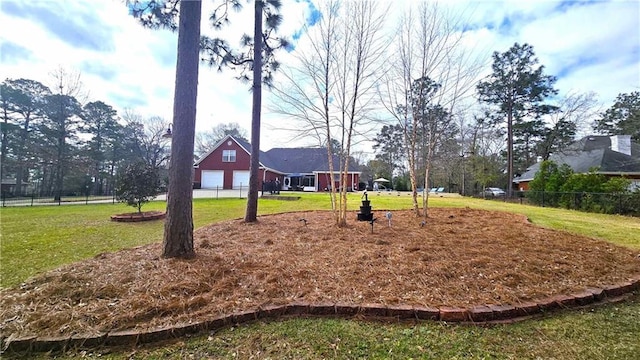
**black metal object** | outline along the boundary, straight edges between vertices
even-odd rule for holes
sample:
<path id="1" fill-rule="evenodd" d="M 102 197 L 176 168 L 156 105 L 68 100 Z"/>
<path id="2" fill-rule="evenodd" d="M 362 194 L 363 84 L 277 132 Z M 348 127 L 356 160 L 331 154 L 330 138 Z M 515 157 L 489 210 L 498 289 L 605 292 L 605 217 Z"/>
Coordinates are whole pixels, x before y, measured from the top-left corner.
<path id="1" fill-rule="evenodd" d="M 364 196 L 365 200 L 362 201 L 362 206 L 360 206 L 360 211 L 357 215 L 357 220 L 360 221 L 373 221 L 373 214 L 371 211 L 372 207 L 370 205 L 370 201 L 368 200 L 368 196 L 366 192 L 366 190 L 363 196 Z"/>

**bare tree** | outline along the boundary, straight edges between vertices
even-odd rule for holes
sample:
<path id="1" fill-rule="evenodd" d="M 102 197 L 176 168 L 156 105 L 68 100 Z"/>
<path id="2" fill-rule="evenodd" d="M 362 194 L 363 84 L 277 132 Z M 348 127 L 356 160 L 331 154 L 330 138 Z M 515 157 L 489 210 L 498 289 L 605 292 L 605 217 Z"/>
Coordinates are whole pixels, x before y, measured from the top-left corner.
<path id="1" fill-rule="evenodd" d="M 78 130 L 78 126 L 80 122 L 79 115 L 81 111 L 82 102 L 86 101 L 87 96 L 83 89 L 80 73 L 73 71 L 68 71 L 61 67 L 51 73 L 52 81 L 55 85 L 53 88 L 58 92 L 48 97 L 45 111 L 48 124 L 42 125 L 42 132 L 56 139 L 55 142 L 56 155 L 55 168 L 55 192 L 54 197 L 55 201 L 60 201 L 62 194 L 64 183 L 65 166 L 67 165 L 69 154 L 69 140 L 73 139 Z"/>
<path id="2" fill-rule="evenodd" d="M 538 147 L 538 155 L 547 161 L 553 152 L 561 152 L 567 145 L 571 143 L 578 132 L 587 128 L 597 115 L 599 111 L 597 100 L 595 93 L 571 93 L 560 97 L 555 105 L 557 109 L 546 117 L 546 128 L 543 132 L 543 137 Z"/>
<path id="3" fill-rule="evenodd" d="M 506 149 L 504 138 L 504 134 L 501 129 L 497 129 L 483 116 L 475 116 L 475 121 L 471 129 L 468 147 L 470 155 L 468 162 L 471 168 L 470 170 L 474 184 L 474 192 L 482 191 L 483 189 L 499 180 L 501 174 L 504 174 L 505 166 L 505 162 L 502 155 Z"/>
<path id="4" fill-rule="evenodd" d="M 479 72 L 483 64 L 483 60 L 464 44 L 464 35 L 460 30 L 464 20 L 464 13 L 451 13 L 436 3 L 424 2 L 419 5 L 416 13 L 411 9 L 407 10 L 401 20 L 396 33 L 396 57 L 389 60 L 395 65 L 379 89 L 381 102 L 392 117 L 403 128 L 406 145 L 412 191 L 413 207 L 417 217 L 421 215 L 417 200 L 418 172 L 424 173 L 423 217 L 427 217 L 429 174 L 432 159 L 442 138 L 454 125 L 453 117 L 460 105 L 471 95 Z"/>
<path id="5" fill-rule="evenodd" d="M 330 1 L 325 4 L 324 15 L 314 29 L 307 29 L 308 37 L 304 40 L 309 42 L 310 48 L 308 52 L 301 51 L 297 56 L 298 66 L 284 71 L 281 82 L 274 87 L 278 103 L 273 106 L 274 112 L 296 119 L 301 126 L 297 136 L 315 138 L 319 144 L 326 146 L 330 175 L 333 180 L 335 171 L 334 157 L 338 157 L 340 180 L 338 190 L 331 186 L 331 200 L 337 226 L 346 225 L 347 193 L 349 187 L 348 174 L 351 163 L 351 151 L 354 145 L 363 138 L 363 131 L 371 131 L 371 111 L 374 107 L 375 84 L 384 73 L 382 58 L 385 53 L 387 41 L 382 34 L 385 11 L 372 2 L 345 2 Z M 337 154 L 333 147 L 337 142 L 341 145 Z"/>
<path id="6" fill-rule="evenodd" d="M 472 142 L 473 134 L 473 124 L 469 122 L 469 111 L 461 111 L 457 117 L 458 122 L 457 122 L 459 133 L 459 150 L 458 154 L 459 160 L 459 164 L 458 169 L 461 175 L 460 190 L 460 194 L 464 196 L 467 195 L 467 158 L 471 157 L 475 154 Z"/>
<path id="7" fill-rule="evenodd" d="M 61 66 L 50 72 L 51 79 L 49 88 L 58 90 L 58 94 L 61 95 L 73 97 L 82 105 L 88 101 L 89 93 L 85 88 L 81 78 L 82 78 L 81 74 L 78 70 L 68 69 Z"/>
<path id="8" fill-rule="evenodd" d="M 369 128 L 372 121 L 370 111 L 374 108 L 375 88 L 378 81 L 384 74 L 384 65 L 383 58 L 386 53 L 387 42 L 382 33 L 382 27 L 384 23 L 384 17 L 388 9 L 380 9 L 374 2 L 350 2 L 345 5 L 346 16 L 342 18 L 342 30 L 338 44 L 338 61 L 336 65 L 336 72 L 338 76 L 336 101 L 338 109 L 338 119 L 343 152 L 341 156 L 341 182 L 338 225 L 342 226 L 346 225 L 348 172 L 352 145 L 362 128 Z"/>
<path id="9" fill-rule="evenodd" d="M 232 122 L 228 123 L 219 124 L 213 127 L 208 131 L 196 133 L 195 144 L 195 153 L 200 156 L 205 154 L 213 148 L 215 144 L 226 136 L 231 135 L 242 140 L 248 141 L 248 134 L 246 130 L 240 127 L 239 123 Z"/>
<path id="10" fill-rule="evenodd" d="M 282 80 L 275 85 L 272 90 L 276 98 L 271 107 L 271 111 L 293 119 L 296 125 L 287 129 L 295 131 L 298 137 L 311 137 L 320 145 L 326 146 L 329 172 L 333 183 L 335 169 L 333 160 L 335 152 L 331 145 L 335 141 L 332 133 L 333 121 L 330 103 L 335 86 L 336 78 L 333 65 L 336 61 L 335 55 L 337 38 L 337 25 L 341 3 L 337 1 L 330 0 L 324 4 L 323 16 L 314 28 L 305 27 L 306 40 L 310 46 L 308 51 L 296 51 L 295 59 L 298 63 L 298 67 L 289 67 L 282 69 L 280 76 Z M 336 190 L 335 185 L 330 187 L 332 209 L 337 224 L 339 219 Z"/>
<path id="11" fill-rule="evenodd" d="M 132 157 L 143 161 L 150 166 L 156 168 L 166 166 L 170 156 L 170 139 L 165 138 L 165 135 L 169 126 L 169 122 L 163 118 L 158 116 L 153 116 L 146 118 L 130 109 L 125 109 L 123 113 L 122 118 L 129 133 L 126 139 L 124 139 L 129 150 L 133 152 Z"/>
<path id="12" fill-rule="evenodd" d="M 415 49 L 413 32 L 415 27 L 415 18 L 410 8 L 402 17 L 398 25 L 395 42 L 396 43 L 395 52 L 396 56 L 389 59 L 390 63 L 397 66 L 390 66 L 382 86 L 378 88 L 380 97 L 381 103 L 402 129 L 411 185 L 412 191 L 413 209 L 417 217 L 420 213 L 417 200 L 417 182 L 416 169 L 418 134 L 417 120 L 413 121 L 410 111 L 411 101 L 411 88 L 414 77 L 414 64 L 417 58 Z"/>

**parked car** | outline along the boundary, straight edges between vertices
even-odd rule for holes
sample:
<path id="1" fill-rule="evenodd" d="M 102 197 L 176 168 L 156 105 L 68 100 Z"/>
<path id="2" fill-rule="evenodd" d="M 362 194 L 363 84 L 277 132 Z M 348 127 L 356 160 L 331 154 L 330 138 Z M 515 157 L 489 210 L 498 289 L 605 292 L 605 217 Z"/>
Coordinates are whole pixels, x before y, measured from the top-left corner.
<path id="1" fill-rule="evenodd" d="M 501 197 L 506 195 L 506 192 L 503 190 L 499 188 L 491 187 L 487 187 L 489 188 L 485 188 L 484 193 L 483 192 L 484 197 Z"/>

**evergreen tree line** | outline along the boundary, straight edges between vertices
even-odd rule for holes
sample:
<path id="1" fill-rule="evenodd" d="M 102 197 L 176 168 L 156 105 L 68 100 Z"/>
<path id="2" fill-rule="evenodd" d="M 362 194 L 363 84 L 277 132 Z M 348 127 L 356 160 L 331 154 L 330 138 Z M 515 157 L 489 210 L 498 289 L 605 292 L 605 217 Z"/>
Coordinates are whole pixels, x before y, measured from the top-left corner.
<path id="1" fill-rule="evenodd" d="M 57 201 L 62 196 L 112 195 L 116 187 L 115 180 L 119 170 L 128 164 L 142 162 L 153 168 L 164 169 L 168 159 L 169 141 L 161 136 L 169 125 L 160 118 L 145 118 L 126 110 L 122 119 L 113 107 L 102 101 L 81 102 L 75 92 L 65 90 L 62 85 L 55 91 L 37 81 L 29 79 L 6 79 L 0 86 L 1 128 L 1 154 L 0 177 L 3 181 L 2 196 L 22 196 L 53 197 Z"/>
<path id="2" fill-rule="evenodd" d="M 407 190 L 411 188 L 408 167 L 425 168 L 425 162 L 430 161 L 429 179 L 425 179 L 425 174 L 418 173 L 418 184 L 428 187 L 444 187 L 449 191 L 469 195 L 480 194 L 485 187 L 492 186 L 513 190 L 511 180 L 536 162 L 549 159 L 552 154 L 561 152 L 578 137 L 588 134 L 619 135 L 631 135 L 633 141 L 640 141 L 640 92 L 620 93 L 610 108 L 600 112 L 595 93 L 575 93 L 559 95 L 554 87 L 556 78 L 545 73 L 529 44 L 515 44 L 505 53 L 494 52 L 492 74 L 478 82 L 476 88 L 476 102 L 467 103 L 467 109 L 448 111 L 441 107 L 433 93 L 437 92 L 440 85 L 427 78 L 416 79 L 407 93 L 409 106 L 399 110 L 406 113 L 407 123 L 384 125 L 374 138 L 375 159 L 368 163 L 371 178 L 382 177 L 393 179 L 393 189 Z M 408 141 L 407 132 L 412 133 L 415 141 Z M 413 162 L 408 159 L 412 151 L 416 155 Z"/>

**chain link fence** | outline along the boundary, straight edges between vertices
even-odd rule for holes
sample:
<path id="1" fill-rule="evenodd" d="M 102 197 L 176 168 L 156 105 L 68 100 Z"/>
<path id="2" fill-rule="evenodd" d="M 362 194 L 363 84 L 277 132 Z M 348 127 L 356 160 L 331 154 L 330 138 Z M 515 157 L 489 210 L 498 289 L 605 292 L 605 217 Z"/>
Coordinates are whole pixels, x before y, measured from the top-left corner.
<path id="1" fill-rule="evenodd" d="M 72 195 L 68 196 L 60 196 L 57 200 L 55 196 L 41 197 L 34 193 L 30 195 L 22 196 L 12 196 L 10 193 L 2 192 L 1 197 L 1 203 L 2 207 L 13 206 L 26 206 L 49 205 L 78 204 L 113 203 L 117 202 L 115 194 L 116 193 L 97 196 L 95 195 L 86 195 L 76 196 Z"/>
<path id="2" fill-rule="evenodd" d="M 519 198 L 521 202 L 544 207 L 553 207 L 598 213 L 613 214 L 618 214 L 632 216 L 640 216 L 640 191 L 628 193 L 607 193 L 585 192 L 556 192 L 534 191 L 529 190 L 515 193 L 516 198 Z"/>
<path id="3" fill-rule="evenodd" d="M 35 193 L 24 196 L 14 196 L 8 192 L 2 192 L 0 200 L 1 207 L 16 206 L 30 206 L 47 205 L 54 206 L 70 204 L 86 204 L 109 203 L 114 204 L 118 202 L 116 195 L 112 193 L 98 196 L 94 195 L 63 195 L 57 200 L 54 195 L 44 196 L 39 196 Z M 193 199 L 200 198 L 214 199 L 231 198 L 238 198 L 243 199 L 248 197 L 248 186 L 241 185 L 233 189 L 224 189 L 219 187 L 204 189 L 193 189 Z M 161 193 L 153 200 L 166 201 L 166 193 Z M 268 195 L 268 190 L 262 189 L 259 194 L 264 195 L 265 191 Z"/>

